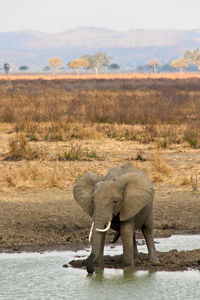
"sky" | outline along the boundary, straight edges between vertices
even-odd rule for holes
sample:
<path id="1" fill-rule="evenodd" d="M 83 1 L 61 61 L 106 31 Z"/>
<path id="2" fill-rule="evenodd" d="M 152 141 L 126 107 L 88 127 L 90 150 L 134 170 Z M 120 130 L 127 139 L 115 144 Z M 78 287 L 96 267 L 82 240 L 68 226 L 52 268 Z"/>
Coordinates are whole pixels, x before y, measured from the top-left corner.
<path id="1" fill-rule="evenodd" d="M 64 31 L 81 26 L 88 26 L 101 27 L 120 31 L 132 29 L 191 29 L 200 28 L 200 0 L 110 0 L 23 0 L 0 0 L 0 32 L 24 30 L 40 31 L 44 32 L 55 33 Z"/>

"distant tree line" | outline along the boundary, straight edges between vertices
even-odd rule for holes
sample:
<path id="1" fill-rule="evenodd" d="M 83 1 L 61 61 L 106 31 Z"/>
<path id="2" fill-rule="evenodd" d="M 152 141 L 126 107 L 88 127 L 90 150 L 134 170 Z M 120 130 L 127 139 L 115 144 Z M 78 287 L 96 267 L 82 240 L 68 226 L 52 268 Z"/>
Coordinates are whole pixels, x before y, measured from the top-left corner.
<path id="1" fill-rule="evenodd" d="M 80 70 L 82 69 L 95 71 L 97 75 L 101 69 L 104 68 L 108 68 L 114 70 L 116 70 L 120 68 L 118 64 L 113 64 L 109 65 L 110 61 L 112 58 L 107 56 L 106 52 L 98 52 L 98 53 L 90 55 L 90 54 L 82 56 L 71 61 L 67 64 L 68 68 L 71 69 L 76 70 L 78 76 L 80 74 Z M 62 61 L 57 57 L 53 57 L 55 58 L 50 58 L 48 61 L 48 65 L 53 69 L 53 73 L 55 73 L 56 69 L 60 68 L 61 64 L 62 66 Z M 44 71 L 49 71 L 49 69 L 47 65 L 44 69 Z"/>
<path id="2" fill-rule="evenodd" d="M 137 71 L 142 72 L 148 72 L 153 71 L 153 73 L 156 73 L 157 71 L 162 72 L 171 72 L 176 71 L 183 72 L 183 70 L 193 71 L 200 70 L 200 54 L 199 49 L 196 49 L 192 51 L 188 50 L 185 51 L 184 56 L 178 59 L 172 61 L 164 65 L 160 66 L 160 63 L 158 59 L 153 59 L 147 62 L 147 64 L 143 65 L 137 67 Z"/>
<path id="3" fill-rule="evenodd" d="M 200 70 L 200 52 L 198 48 L 192 51 L 186 50 L 183 56 L 178 59 L 174 60 L 163 65 L 160 65 L 160 61 L 156 58 L 149 61 L 144 65 L 141 65 L 137 67 L 136 71 L 141 72 L 151 72 L 155 73 L 160 72 L 178 72 L 176 71 L 182 72 L 186 70 L 191 71 L 195 71 Z M 116 71 L 120 69 L 120 67 L 117 63 L 110 64 L 111 57 L 108 57 L 105 52 L 99 52 L 92 55 L 85 55 L 71 61 L 67 65 L 69 69 L 77 70 L 77 75 L 79 75 L 81 69 L 89 70 L 93 70 L 97 75 L 102 68 L 106 68 L 112 71 Z M 48 61 L 49 65 L 53 69 L 55 74 L 55 69 L 62 64 L 61 60 L 58 58 L 53 58 Z M 44 70 L 49 71 L 48 65 Z M 54 63 L 51 63 L 53 59 Z"/>
<path id="4" fill-rule="evenodd" d="M 156 58 L 151 59 L 143 65 L 138 65 L 135 71 L 140 72 L 151 72 L 155 73 L 160 72 L 178 72 L 176 71 L 182 72 L 186 70 L 191 71 L 195 71 L 200 70 L 200 52 L 198 48 L 192 51 L 190 50 L 186 50 L 183 56 L 178 59 L 174 60 L 163 65 L 161 65 L 159 60 Z M 84 55 L 71 61 L 66 64 L 68 68 L 76 71 L 78 76 L 79 76 L 81 69 L 94 71 L 97 75 L 101 69 L 105 68 L 113 72 L 119 70 L 120 68 L 119 64 L 115 63 L 110 64 L 112 57 L 107 56 L 106 52 L 99 52 L 97 53 Z M 53 57 L 48 59 L 48 65 L 43 68 L 43 71 L 49 71 L 53 70 L 53 74 L 55 74 L 57 70 L 66 70 L 62 65 L 62 60 L 58 57 Z M 10 70 L 10 63 L 4 63 L 3 68 L 5 74 L 8 74 Z M 25 72 L 25 71 L 29 70 L 29 66 L 23 65 L 18 68 L 18 69 Z"/>

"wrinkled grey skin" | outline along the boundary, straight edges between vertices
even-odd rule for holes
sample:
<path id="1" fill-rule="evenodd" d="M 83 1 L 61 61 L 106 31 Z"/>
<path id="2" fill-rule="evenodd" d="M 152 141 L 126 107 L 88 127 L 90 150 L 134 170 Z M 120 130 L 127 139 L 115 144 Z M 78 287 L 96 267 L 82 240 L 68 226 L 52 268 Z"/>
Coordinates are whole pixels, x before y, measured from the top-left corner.
<path id="1" fill-rule="evenodd" d="M 103 254 L 105 238 L 105 232 L 99 232 L 95 229 L 105 229 L 107 224 L 110 220 L 112 229 L 117 230 L 117 235 L 116 240 L 120 234 L 121 236 L 123 247 L 124 268 L 134 268 L 134 261 L 138 254 L 135 238 L 135 229 L 141 229 L 147 245 L 150 260 L 154 265 L 159 263 L 156 254 L 155 247 L 152 235 L 153 223 L 153 209 L 152 205 L 154 196 L 154 189 L 146 174 L 141 170 L 129 163 L 122 166 L 113 168 L 103 177 L 99 176 L 91 172 L 81 177 L 75 185 L 73 190 L 75 199 L 82 208 L 93 218 L 94 224 L 92 239 L 92 250 L 86 264 L 88 273 L 93 273 L 95 267 L 99 269 L 103 269 Z"/>

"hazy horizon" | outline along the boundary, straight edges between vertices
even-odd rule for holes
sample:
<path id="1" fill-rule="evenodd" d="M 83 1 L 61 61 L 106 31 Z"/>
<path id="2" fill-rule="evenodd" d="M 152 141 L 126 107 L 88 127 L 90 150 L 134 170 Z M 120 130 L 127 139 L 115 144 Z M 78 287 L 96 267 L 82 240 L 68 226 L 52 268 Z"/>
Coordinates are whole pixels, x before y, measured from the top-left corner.
<path id="1" fill-rule="evenodd" d="M 77 27 L 72 27 L 65 30 L 60 31 L 56 32 L 49 32 L 41 30 L 27 29 L 10 30 L 6 31 L 1 31 L 0 29 L 0 33 L 4 33 L 21 32 L 32 32 L 48 34 L 57 34 L 61 33 L 78 29 L 82 28 L 89 29 L 93 29 L 91 28 L 98 29 L 106 30 L 110 31 L 117 32 L 138 31 L 191 31 L 200 30 L 200 25 L 198 28 L 184 29 L 186 28 L 175 29 L 163 28 L 165 29 L 148 28 L 150 29 L 140 28 L 133 28 L 121 30 L 113 29 L 105 27 L 95 26 L 75 26 Z"/>
<path id="2" fill-rule="evenodd" d="M 200 4 L 199 0 L 176 0 L 165 2 L 158 0 L 140 0 L 140 2 L 132 0 L 125 0 L 122 2 L 115 0 L 101 0 L 101 2 L 97 2 L 93 0 L 86 0 L 83 2 L 79 0 L 70 1 L 62 0 L 17 0 L 8 0 L 0 4 L 0 32 L 25 31 L 35 31 L 47 33 L 58 33 L 74 29 L 78 27 L 92 27 L 103 28 L 116 31 L 139 30 L 194 30 L 200 28 L 200 23 L 199 12 Z"/>

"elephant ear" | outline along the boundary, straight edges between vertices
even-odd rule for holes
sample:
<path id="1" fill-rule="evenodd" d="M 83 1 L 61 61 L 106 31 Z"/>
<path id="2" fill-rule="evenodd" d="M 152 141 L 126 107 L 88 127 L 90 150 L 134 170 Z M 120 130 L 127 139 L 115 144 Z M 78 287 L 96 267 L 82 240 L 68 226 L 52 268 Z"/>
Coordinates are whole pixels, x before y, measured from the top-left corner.
<path id="1" fill-rule="evenodd" d="M 123 221 L 127 220 L 133 217 L 137 214 L 147 205 L 152 203 L 154 196 L 154 190 L 152 185 L 150 181 L 146 175 L 142 172 L 131 172 L 123 175 L 118 178 L 117 181 L 118 186 L 123 190 L 123 200 L 122 205 L 120 211 L 120 220 Z"/>
<path id="2" fill-rule="evenodd" d="M 93 216 L 94 204 L 93 206 L 92 200 L 92 196 L 94 189 L 94 187 L 95 183 L 96 183 L 102 179 L 102 177 L 92 172 L 89 172 L 80 178 L 76 183 L 73 189 L 73 193 L 74 197 L 77 202 L 85 212 L 91 216 Z"/>

